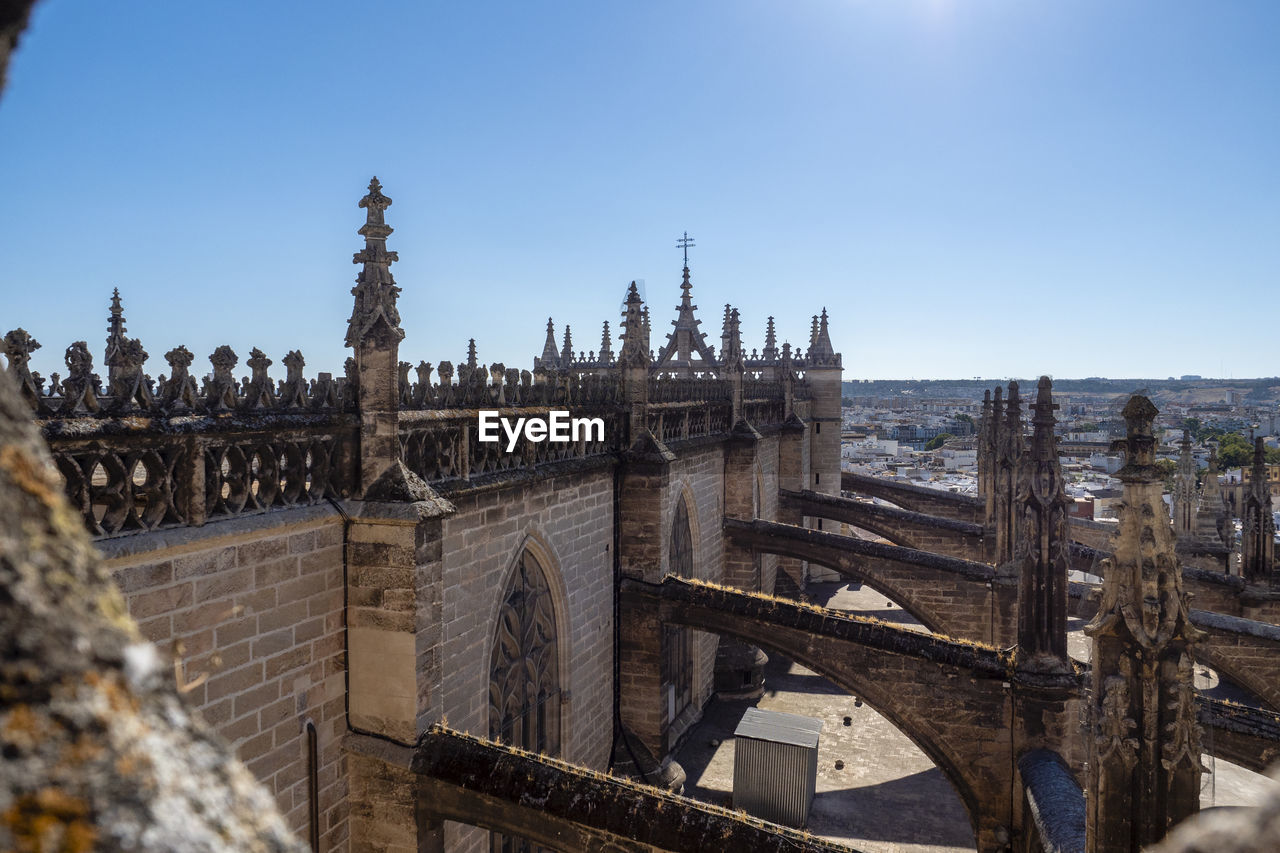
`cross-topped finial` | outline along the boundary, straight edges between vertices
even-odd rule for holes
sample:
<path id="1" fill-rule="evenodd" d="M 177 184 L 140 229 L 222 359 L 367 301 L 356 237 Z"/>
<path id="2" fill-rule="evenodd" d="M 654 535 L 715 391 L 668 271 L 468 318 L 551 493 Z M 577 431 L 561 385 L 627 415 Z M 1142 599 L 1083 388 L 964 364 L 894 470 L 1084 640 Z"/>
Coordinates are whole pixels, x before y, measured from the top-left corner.
<path id="1" fill-rule="evenodd" d="M 683 264 L 686 269 L 688 266 L 688 248 L 693 247 L 696 245 L 685 230 L 682 238 L 678 239 L 676 246 L 678 248 L 682 248 L 683 252 Z"/>

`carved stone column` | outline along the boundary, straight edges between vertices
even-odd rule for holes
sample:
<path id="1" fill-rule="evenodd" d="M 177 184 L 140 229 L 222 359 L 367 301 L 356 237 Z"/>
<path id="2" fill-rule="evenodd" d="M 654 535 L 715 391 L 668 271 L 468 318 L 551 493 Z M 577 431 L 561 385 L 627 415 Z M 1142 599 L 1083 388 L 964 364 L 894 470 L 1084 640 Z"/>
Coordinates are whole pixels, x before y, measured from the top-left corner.
<path id="1" fill-rule="evenodd" d="M 1173 532 L 1162 502 L 1162 479 L 1155 466 L 1156 442 L 1151 425 L 1158 411 L 1147 398 L 1135 394 L 1123 411 L 1128 427 L 1127 438 L 1115 443 L 1125 451 L 1126 464 L 1117 474 L 1124 487 L 1114 554 L 1104 572 L 1103 599 L 1097 615 L 1085 630 L 1093 642 L 1088 766 L 1087 849 L 1091 853 L 1136 852 L 1162 839 L 1173 825 L 1198 811 L 1201 768 L 1200 729 L 1196 721 L 1193 644 L 1203 635 L 1190 626 L 1187 600 L 1175 551 Z"/>

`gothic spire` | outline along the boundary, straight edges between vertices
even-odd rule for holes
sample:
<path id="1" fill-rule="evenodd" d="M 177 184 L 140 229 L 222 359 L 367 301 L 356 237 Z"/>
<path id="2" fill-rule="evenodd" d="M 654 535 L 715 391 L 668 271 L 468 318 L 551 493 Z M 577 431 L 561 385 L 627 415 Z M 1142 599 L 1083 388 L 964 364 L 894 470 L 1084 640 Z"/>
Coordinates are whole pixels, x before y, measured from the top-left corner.
<path id="1" fill-rule="evenodd" d="M 823 307 L 807 358 L 810 365 L 821 364 L 839 364 L 839 358 L 834 351 L 829 335 L 827 310 Z"/>
<path id="2" fill-rule="evenodd" d="M 1196 465 L 1191 450 L 1192 445 L 1189 430 L 1184 428 L 1180 448 L 1180 452 L 1173 490 L 1174 526 L 1175 532 L 1179 538 L 1189 538 L 1194 532 L 1195 527 L 1196 485 Z"/>
<path id="3" fill-rule="evenodd" d="M 104 360 L 106 364 L 110 365 L 113 354 L 118 351 L 125 339 L 126 327 L 118 288 L 113 288 L 113 293 L 109 310 L 107 346 Z"/>
<path id="4" fill-rule="evenodd" d="M 618 359 L 619 366 L 643 366 L 649 364 L 649 344 L 647 323 L 644 316 L 644 305 L 634 281 L 629 286 L 625 303 L 625 311 L 623 323 L 622 344 Z"/>
<path id="5" fill-rule="evenodd" d="M 762 359 L 766 361 L 774 361 L 778 359 L 779 355 L 778 349 L 776 343 L 776 335 L 774 317 L 770 315 L 767 319 L 766 335 L 764 347 L 761 354 Z"/>
<path id="6" fill-rule="evenodd" d="M 1249 485 L 1243 497 L 1242 514 L 1241 571 L 1247 583 L 1268 584 L 1275 576 L 1274 546 L 1275 526 L 1272 511 L 1272 500 L 1262 437 L 1256 437 Z"/>
<path id="7" fill-rule="evenodd" d="M 555 368 L 558 364 L 559 358 L 559 354 L 555 338 L 553 319 L 549 317 L 547 322 L 546 337 L 543 350 L 540 359 L 541 366 L 545 368 Z"/>
<path id="8" fill-rule="evenodd" d="M 560 366 L 566 368 L 572 365 L 574 360 L 574 356 L 570 325 L 566 323 L 562 348 L 560 355 Z"/>
<path id="9" fill-rule="evenodd" d="M 1067 597 L 1069 561 L 1067 523 L 1069 500 L 1065 492 L 1054 432 L 1055 418 L 1049 377 L 1041 376 L 1032 421 L 1034 429 L 1030 450 L 1021 457 L 1017 487 L 1017 508 L 1021 523 L 1015 556 L 1020 568 L 1018 610 L 1018 667 L 1043 672 L 1068 673 L 1071 669 L 1067 654 Z"/>
<path id="10" fill-rule="evenodd" d="M 609 324 L 607 320 L 603 324 L 602 338 L 600 350 L 598 358 L 599 363 L 606 364 L 613 360 L 613 356 Z"/>
<path id="11" fill-rule="evenodd" d="M 1234 531 L 1229 539 L 1225 534 L 1228 526 L 1226 506 L 1221 493 L 1218 479 L 1219 473 L 1216 443 L 1209 442 L 1210 453 L 1207 470 L 1204 475 L 1197 503 L 1196 514 L 1196 536 L 1204 542 L 1230 547 L 1233 543 Z"/>
<path id="12" fill-rule="evenodd" d="M 994 491 L 995 495 L 996 529 L 996 565 L 1003 565 L 1014 559 L 1014 548 L 1018 530 L 1019 514 L 1016 498 L 1017 472 L 1023 449 L 1023 435 L 1018 382 L 1010 381 L 1008 388 L 1008 398 L 1004 409 L 1005 423 L 997 438 Z"/>
<path id="13" fill-rule="evenodd" d="M 744 369 L 744 357 L 740 329 L 740 317 L 738 309 L 734 308 L 729 312 L 727 334 L 727 344 L 725 349 L 722 353 L 722 362 L 728 370 L 740 372 Z"/>
<path id="14" fill-rule="evenodd" d="M 705 340 L 705 334 L 699 328 L 701 321 L 696 318 L 697 305 L 692 303 L 690 272 L 687 263 L 683 270 L 682 282 L 680 286 L 682 293 L 677 310 L 677 317 L 672 322 L 673 330 L 668 333 L 666 341 L 655 358 L 655 367 L 662 369 L 680 368 L 691 369 L 695 364 L 691 357 L 695 355 L 705 364 L 713 361 L 711 351 Z"/>
<path id="15" fill-rule="evenodd" d="M 352 347 L 365 343 L 397 343 L 404 338 L 396 303 L 399 291 L 389 268 L 390 264 L 398 260 L 397 252 L 386 250 L 386 239 L 394 230 L 385 224 L 384 213 L 393 201 L 381 192 L 381 186 L 376 176 L 371 179 L 367 193 L 360 201 L 358 206 L 366 210 L 366 222 L 357 232 L 365 238 L 365 249 L 353 255 L 353 263 L 363 265 L 352 292 L 355 302 L 346 337 L 346 345 Z"/>

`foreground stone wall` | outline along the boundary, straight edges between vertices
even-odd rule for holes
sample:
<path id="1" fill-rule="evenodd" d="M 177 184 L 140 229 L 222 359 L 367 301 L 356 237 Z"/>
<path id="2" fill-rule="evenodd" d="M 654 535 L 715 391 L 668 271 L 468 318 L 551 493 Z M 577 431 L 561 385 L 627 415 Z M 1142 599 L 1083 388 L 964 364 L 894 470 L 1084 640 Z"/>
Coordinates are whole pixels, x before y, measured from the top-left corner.
<path id="1" fill-rule="evenodd" d="M 230 743 L 236 755 L 272 794 L 294 833 L 305 840 L 309 834 L 308 721 L 316 726 L 320 850 L 347 849 L 347 772 L 340 741 L 346 731 L 343 599 L 342 522 L 336 510 L 326 506 L 284 511 L 195 528 L 98 543 L 144 636 L 159 645 L 164 660 L 180 660 L 186 700 Z"/>

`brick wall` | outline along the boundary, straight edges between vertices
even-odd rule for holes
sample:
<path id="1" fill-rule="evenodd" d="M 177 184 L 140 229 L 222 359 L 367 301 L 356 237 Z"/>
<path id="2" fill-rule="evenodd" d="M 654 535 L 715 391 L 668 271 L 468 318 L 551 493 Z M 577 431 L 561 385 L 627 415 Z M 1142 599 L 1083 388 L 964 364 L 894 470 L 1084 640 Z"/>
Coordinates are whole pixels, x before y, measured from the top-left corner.
<path id="1" fill-rule="evenodd" d="M 284 511 L 171 532 L 99 543 L 144 635 L 182 662 L 184 681 L 194 685 L 185 696 L 231 744 L 237 755 L 274 796 L 294 831 L 305 840 L 309 830 L 306 723 L 311 720 L 317 729 L 321 851 L 347 849 L 347 775 L 340 741 L 346 730 L 343 607 L 342 524 L 336 512 L 326 507 Z"/>

